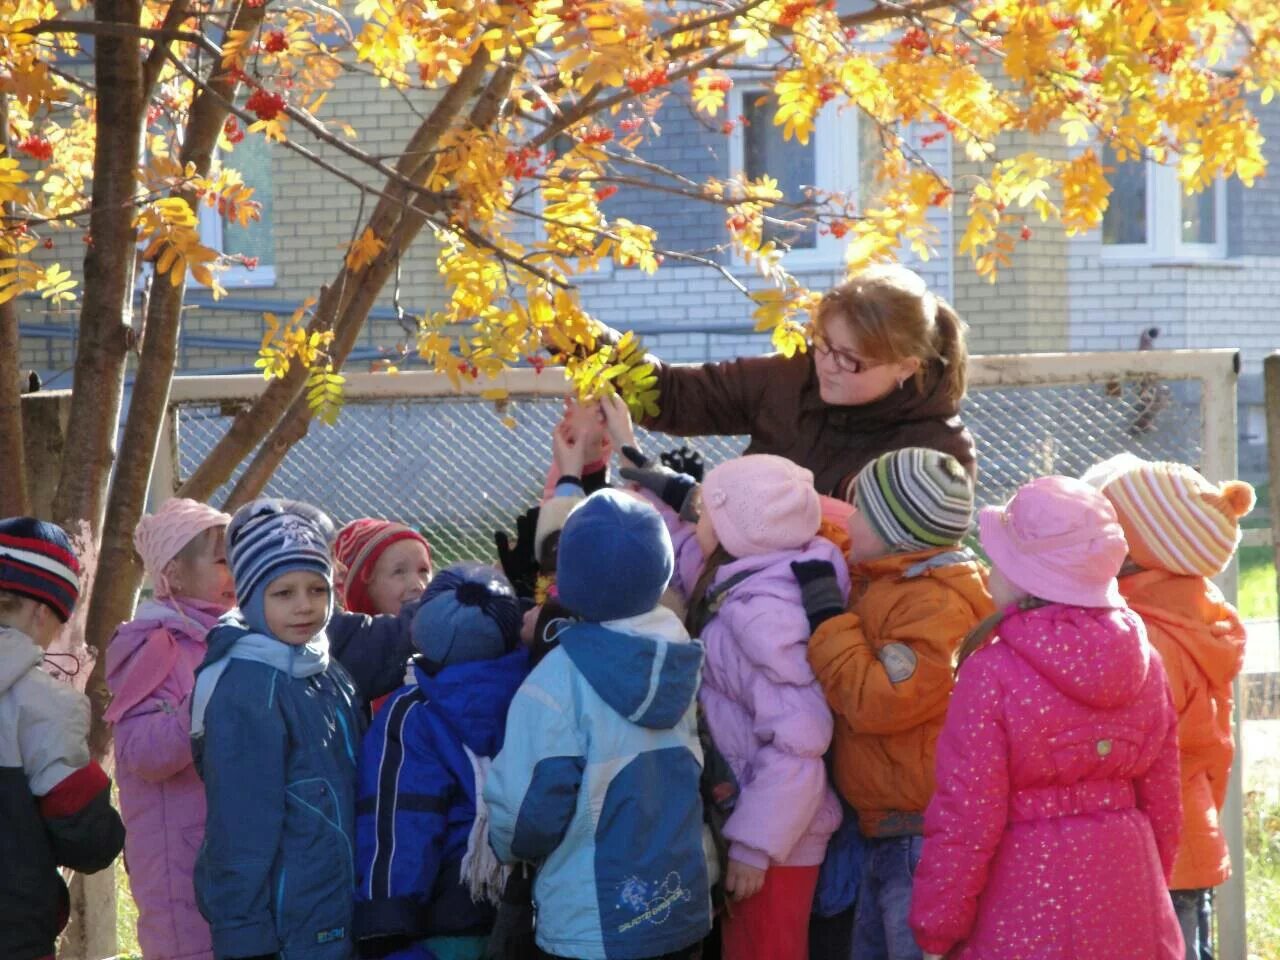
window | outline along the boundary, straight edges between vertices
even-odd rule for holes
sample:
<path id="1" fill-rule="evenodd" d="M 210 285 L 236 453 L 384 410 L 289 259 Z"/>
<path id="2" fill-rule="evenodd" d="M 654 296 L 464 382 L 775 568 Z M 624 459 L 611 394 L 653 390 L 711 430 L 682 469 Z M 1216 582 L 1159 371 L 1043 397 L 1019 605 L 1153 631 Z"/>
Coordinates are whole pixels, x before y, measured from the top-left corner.
<path id="1" fill-rule="evenodd" d="M 1226 230 L 1226 197 L 1224 183 L 1220 180 L 1199 194 L 1187 195 L 1177 177 L 1175 167 L 1142 160 L 1119 161 L 1109 145 L 1103 152 L 1103 164 L 1112 170 L 1107 176 L 1113 191 L 1102 225 L 1103 255 L 1108 259 L 1204 259 L 1225 257 L 1227 253 Z"/>
<path id="2" fill-rule="evenodd" d="M 860 178 L 860 138 L 869 144 L 878 143 L 878 138 L 859 136 L 863 133 L 856 110 L 839 111 L 832 106 L 819 115 L 808 144 L 784 140 L 782 127 L 773 125 L 776 103 L 763 88 L 735 87 L 730 96 L 729 117 L 743 117 L 746 122 L 737 124 L 730 140 L 730 171 L 743 171 L 750 180 L 766 174 L 776 179 L 786 201 L 804 203 L 806 188 L 849 194 L 856 198 Z M 846 241 L 822 233 L 817 227 L 791 228 L 766 223 L 764 237 L 790 246 L 789 263 L 802 266 L 807 262 L 824 266 L 840 262 Z"/>
<path id="3" fill-rule="evenodd" d="M 274 285 L 276 260 L 273 227 L 273 196 L 271 166 L 272 148 L 260 134 L 245 137 L 228 158 L 228 162 L 240 173 L 246 185 L 254 188 L 253 198 L 260 206 L 260 218 L 243 227 L 231 220 L 224 219 L 215 208 L 202 204 L 199 211 L 201 239 L 205 245 L 227 256 L 256 260 L 256 266 L 252 269 L 234 260 L 219 276 L 219 281 L 226 287 L 261 287 Z"/>

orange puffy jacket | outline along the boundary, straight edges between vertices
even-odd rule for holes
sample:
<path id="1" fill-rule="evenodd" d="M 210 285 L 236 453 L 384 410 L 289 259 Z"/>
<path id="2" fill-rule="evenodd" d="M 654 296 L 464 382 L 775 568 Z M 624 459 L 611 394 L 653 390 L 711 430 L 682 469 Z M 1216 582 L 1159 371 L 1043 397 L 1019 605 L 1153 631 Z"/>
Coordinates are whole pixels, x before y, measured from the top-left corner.
<path id="1" fill-rule="evenodd" d="M 809 660 L 835 714 L 835 779 L 837 788 L 858 814 L 860 827 L 865 836 L 894 836 L 921 832 L 922 815 L 933 793 L 935 746 L 954 681 L 954 656 L 964 637 L 995 608 L 986 590 L 984 568 L 973 554 L 952 547 L 888 556 L 852 566 L 853 589 L 850 611 L 823 623 L 810 641 Z"/>
<path id="2" fill-rule="evenodd" d="M 1181 838 L 1170 887 L 1177 890 L 1209 888 L 1224 882 L 1231 872 L 1228 849 L 1219 821 L 1234 751 L 1232 735 L 1233 681 L 1242 669 L 1245 652 L 1245 631 L 1235 611 L 1209 579 L 1180 575 L 1161 570 L 1146 570 L 1120 579 L 1120 589 L 1130 606 L 1144 620 L 1150 640 L 1162 657 L 1178 715 L 1183 815 Z"/>

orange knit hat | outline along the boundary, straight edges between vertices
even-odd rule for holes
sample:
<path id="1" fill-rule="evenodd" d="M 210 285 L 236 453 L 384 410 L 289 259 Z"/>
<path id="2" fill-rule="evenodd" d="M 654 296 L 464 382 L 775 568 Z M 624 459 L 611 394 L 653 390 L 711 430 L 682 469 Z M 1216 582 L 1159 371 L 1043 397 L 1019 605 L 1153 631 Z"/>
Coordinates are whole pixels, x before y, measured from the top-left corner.
<path id="1" fill-rule="evenodd" d="M 1252 485 L 1236 480 L 1213 484 L 1190 466 L 1176 463 L 1141 461 L 1133 457 L 1107 480 L 1101 491 L 1112 502 L 1125 533 L 1131 559 L 1143 568 L 1166 570 L 1176 574 L 1210 577 L 1217 575 L 1228 565 L 1240 542 L 1239 520 L 1252 510 L 1256 500 Z"/>

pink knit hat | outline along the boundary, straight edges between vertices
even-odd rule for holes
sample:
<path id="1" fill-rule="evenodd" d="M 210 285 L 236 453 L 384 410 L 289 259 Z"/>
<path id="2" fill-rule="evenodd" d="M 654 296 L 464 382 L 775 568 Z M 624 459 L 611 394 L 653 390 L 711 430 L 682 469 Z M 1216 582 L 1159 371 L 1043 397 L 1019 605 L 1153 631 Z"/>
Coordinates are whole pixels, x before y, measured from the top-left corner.
<path id="1" fill-rule="evenodd" d="M 206 504 L 188 498 L 172 498 L 165 501 L 154 514 L 145 516 L 139 521 L 134 534 L 134 544 L 153 582 L 155 595 L 162 598 L 170 594 L 170 586 L 163 571 L 184 547 L 205 530 L 228 525 L 232 517 Z"/>
<path id="2" fill-rule="evenodd" d="M 822 511 L 811 472 L 778 455 L 746 455 L 718 465 L 707 474 L 701 490 L 702 508 L 708 515 L 720 544 L 736 559 L 800 547 L 816 536 L 821 521 Z"/>
<path id="3" fill-rule="evenodd" d="M 1124 607 L 1116 579 L 1129 550 L 1112 504 L 1094 488 L 1083 481 L 1060 476 L 1038 478 L 1021 487 L 1005 507 L 989 507 L 979 511 L 980 542 L 997 569 L 1012 583 L 1042 600 L 1085 607 Z"/>

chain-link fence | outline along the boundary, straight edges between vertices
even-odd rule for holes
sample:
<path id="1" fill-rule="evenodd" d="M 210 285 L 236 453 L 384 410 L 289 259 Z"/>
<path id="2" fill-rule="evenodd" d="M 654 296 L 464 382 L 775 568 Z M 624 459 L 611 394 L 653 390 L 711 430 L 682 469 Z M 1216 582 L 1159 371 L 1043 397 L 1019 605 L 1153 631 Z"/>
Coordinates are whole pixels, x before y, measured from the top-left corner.
<path id="1" fill-rule="evenodd" d="M 443 395 L 437 383 L 431 396 L 409 396 L 417 377 L 404 379 L 405 393 L 385 396 L 388 378 L 383 377 L 379 397 L 363 395 L 354 376 L 347 404 L 335 428 L 317 424 L 289 453 L 267 487 L 268 494 L 307 499 L 325 508 L 340 524 L 361 515 L 393 518 L 423 529 L 441 563 L 491 555 L 493 530 L 505 527 L 540 496 L 550 460 L 550 434 L 560 415 L 562 386 L 548 375 L 531 382 L 534 390 L 516 391 L 502 409 L 476 396 Z M 963 417 L 976 439 L 980 464 L 978 499 L 983 504 L 1003 501 L 1025 480 L 1048 473 L 1078 475 L 1099 460 L 1126 450 L 1144 457 L 1202 464 L 1207 431 L 1218 427 L 1201 414 L 1202 380 L 1187 377 L 1188 355 L 1168 353 L 1178 366 L 1164 373 L 1127 370 L 1135 356 L 1151 371 L 1159 367 L 1160 354 L 1096 355 L 1096 364 L 1081 363 L 1085 356 L 1069 358 L 1074 372 L 1062 370 L 1063 357 L 977 358 Z M 226 431 L 243 396 L 181 403 L 174 405 L 178 479 L 190 474 Z M 746 437 L 707 437 L 691 441 L 710 465 L 736 455 L 745 447 Z M 674 437 L 654 436 L 645 447 L 656 452 L 680 444 Z M 1205 362 L 1195 376 L 1207 376 L 1223 365 Z M 219 503 L 228 487 L 213 497 Z M 1219 426 L 1234 431 L 1233 421 Z"/>

